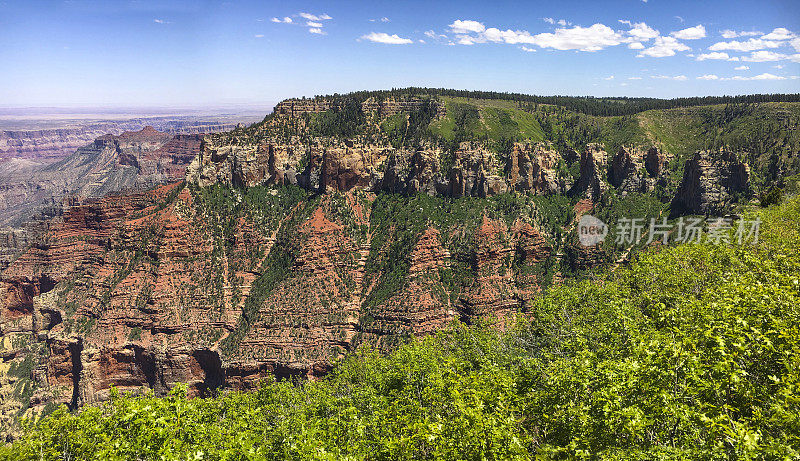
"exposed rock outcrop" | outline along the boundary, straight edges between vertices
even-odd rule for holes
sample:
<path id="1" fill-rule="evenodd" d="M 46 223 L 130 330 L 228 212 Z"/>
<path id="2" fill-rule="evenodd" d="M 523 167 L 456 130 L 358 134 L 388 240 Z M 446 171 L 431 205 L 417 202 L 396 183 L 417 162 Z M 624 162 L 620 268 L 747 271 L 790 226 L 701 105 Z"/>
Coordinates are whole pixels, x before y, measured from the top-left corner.
<path id="1" fill-rule="evenodd" d="M 604 173 L 606 169 L 607 154 L 599 144 L 589 144 L 581 154 L 580 161 L 580 173 L 578 178 L 569 193 L 574 196 L 583 196 L 593 200 L 598 200 L 604 191 L 608 189 Z"/>
<path id="2" fill-rule="evenodd" d="M 749 167 L 746 163 L 742 162 L 737 154 L 723 149 L 718 152 L 711 152 L 705 151 L 699 152 L 686 162 L 682 181 L 672 202 L 672 215 L 683 214 L 694 214 L 719 215 L 725 212 L 727 206 L 736 198 L 747 198 L 753 194 L 749 183 L 750 173 Z"/>
<path id="3" fill-rule="evenodd" d="M 651 148 L 645 152 L 641 150 L 629 148 L 622 146 L 610 162 L 608 175 L 609 183 L 615 187 L 621 196 L 636 192 L 645 193 L 652 191 L 657 183 L 665 183 L 666 166 L 668 159 L 657 146 Z"/>
<path id="4" fill-rule="evenodd" d="M 512 154 L 503 159 L 479 143 L 464 142 L 453 154 L 434 148 L 411 149 L 349 143 L 342 143 L 326 146 L 318 142 L 310 144 L 282 144 L 269 142 L 261 145 L 218 144 L 214 138 L 206 138 L 202 150 L 187 168 L 187 180 L 202 187 L 219 182 L 239 186 L 251 186 L 261 184 L 297 184 L 307 189 L 322 192 L 344 192 L 356 189 L 374 192 L 419 193 L 457 197 L 470 196 L 486 197 L 510 191 L 549 194 L 563 192 L 570 184 L 566 178 L 558 178 L 556 171 L 562 156 L 545 144 L 516 143 Z M 452 165 L 446 172 L 443 168 L 443 159 L 452 155 Z"/>

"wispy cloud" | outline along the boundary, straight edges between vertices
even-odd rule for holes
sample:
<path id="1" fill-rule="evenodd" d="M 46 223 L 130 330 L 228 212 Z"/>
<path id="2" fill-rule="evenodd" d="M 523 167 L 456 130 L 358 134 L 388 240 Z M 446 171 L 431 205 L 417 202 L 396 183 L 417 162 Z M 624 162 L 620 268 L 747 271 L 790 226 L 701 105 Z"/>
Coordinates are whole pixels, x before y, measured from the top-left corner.
<path id="1" fill-rule="evenodd" d="M 688 77 L 684 75 L 671 76 L 663 75 L 655 75 L 650 78 L 657 79 L 673 80 L 678 81 L 684 81 L 688 80 Z"/>
<path id="2" fill-rule="evenodd" d="M 740 60 L 750 62 L 768 62 L 784 60 L 788 60 L 796 63 L 800 63 L 800 53 L 790 55 L 766 50 L 761 50 L 750 53 L 750 55 L 742 57 Z"/>
<path id="3" fill-rule="evenodd" d="M 720 32 L 721 36 L 725 39 L 731 39 L 739 37 L 756 36 L 764 35 L 759 31 L 737 31 L 729 29 L 725 29 Z"/>
<path id="4" fill-rule="evenodd" d="M 361 36 L 360 39 L 365 40 L 372 42 L 384 44 L 398 45 L 409 44 L 414 42 L 410 39 L 401 37 L 395 34 L 390 35 L 386 33 L 378 32 L 372 32 L 368 34 Z"/>
<path id="5" fill-rule="evenodd" d="M 751 39 L 744 41 L 738 41 L 734 40 L 729 42 L 718 42 L 711 45 L 708 49 L 712 51 L 733 51 L 746 52 L 771 48 L 777 48 L 782 44 L 776 41 L 751 38 Z"/>
<path id="6" fill-rule="evenodd" d="M 156 18 L 156 19 L 153 20 L 154 23 L 161 24 L 170 24 L 170 22 L 165 20 Z"/>
<path id="7" fill-rule="evenodd" d="M 722 78 L 719 80 L 749 81 L 770 80 L 785 80 L 789 78 L 796 78 L 794 77 L 790 77 L 780 76 L 769 73 L 763 73 L 758 75 L 750 77 L 741 76 L 737 76 Z"/>
<path id="8" fill-rule="evenodd" d="M 332 17 L 326 14 L 316 15 L 305 12 L 301 12 L 297 15 L 307 20 L 312 21 L 318 21 L 329 20 L 333 19 Z"/>
<path id="9" fill-rule="evenodd" d="M 722 60 L 737 61 L 740 59 L 737 57 L 731 57 L 728 53 L 724 52 L 713 52 L 709 53 L 699 54 L 696 58 L 697 61 L 712 60 Z"/>
<path id="10" fill-rule="evenodd" d="M 305 20 L 304 25 L 302 20 L 296 21 L 291 17 L 287 16 L 282 19 L 274 16 L 271 20 L 272 23 L 294 24 L 307 27 L 308 33 L 320 35 L 327 35 L 323 28 L 324 26 L 324 21 L 332 20 L 333 18 L 327 14 L 313 14 L 305 12 L 300 12 L 292 16 L 295 18 L 301 18 Z"/>

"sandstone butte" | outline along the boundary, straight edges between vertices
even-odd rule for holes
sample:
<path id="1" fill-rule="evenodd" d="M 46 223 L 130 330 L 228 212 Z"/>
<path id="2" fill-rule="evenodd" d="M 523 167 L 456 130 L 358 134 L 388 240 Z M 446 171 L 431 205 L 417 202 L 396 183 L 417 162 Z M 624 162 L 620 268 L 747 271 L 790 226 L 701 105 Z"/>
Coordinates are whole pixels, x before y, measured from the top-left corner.
<path id="1" fill-rule="evenodd" d="M 447 172 L 440 165 L 440 152 L 433 148 L 396 149 L 386 145 L 254 138 L 236 132 L 205 136 L 199 151 L 187 169 L 186 179 L 142 191 L 85 200 L 67 208 L 60 220 L 51 223 L 41 239 L 21 253 L 0 275 L 0 425 L 12 428 L 15 418 L 62 402 L 74 408 L 108 399 L 111 388 L 134 391 L 149 388 L 161 395 L 176 383 L 188 383 L 191 395 L 205 395 L 218 388 L 251 389 L 267 376 L 317 378 L 328 371 L 336 359 L 364 344 L 386 349 L 407 336 L 428 334 L 456 320 L 503 319 L 518 312 L 543 289 L 542 266 L 563 261 L 562 242 L 544 230 L 532 212 L 510 220 L 479 213 L 470 223 L 443 228 L 421 222 L 403 262 L 406 279 L 387 294 L 376 296 L 390 275 L 383 273 L 397 229 L 411 227 L 409 222 L 372 220 L 373 204 L 383 194 L 423 194 L 453 197 L 488 197 L 509 191 L 530 195 L 565 194 L 577 197 L 576 214 L 588 212 L 611 183 L 619 194 L 650 190 L 663 180 L 668 155 L 657 148 L 623 148 L 611 157 L 598 145 L 589 145 L 581 152 L 557 152 L 548 144 L 515 143 L 511 155 L 502 160 L 479 144 L 463 143 Z M 749 168 L 729 152 L 701 152 L 689 161 L 672 205 L 690 210 L 720 211 L 731 194 L 748 189 Z M 210 210 L 207 191 L 214 188 L 237 204 L 246 188 L 261 186 L 274 205 L 268 212 L 227 215 L 224 210 Z M 581 270 L 604 262 L 603 249 L 574 247 L 568 264 Z M 573 182 L 554 171 L 560 159 L 579 163 L 580 173 Z M 284 104 L 275 108 L 279 117 L 297 117 L 297 110 L 316 111 L 325 109 Z M 290 184 L 309 192 L 296 201 L 279 199 Z M 468 254 L 452 255 L 445 242 L 468 242 Z M 451 276 L 455 265 L 462 269 L 455 286 Z M 373 110 L 405 110 L 391 105 Z M 147 160 L 145 153 L 125 162 Z M 554 284 L 561 274 L 551 275 Z"/>

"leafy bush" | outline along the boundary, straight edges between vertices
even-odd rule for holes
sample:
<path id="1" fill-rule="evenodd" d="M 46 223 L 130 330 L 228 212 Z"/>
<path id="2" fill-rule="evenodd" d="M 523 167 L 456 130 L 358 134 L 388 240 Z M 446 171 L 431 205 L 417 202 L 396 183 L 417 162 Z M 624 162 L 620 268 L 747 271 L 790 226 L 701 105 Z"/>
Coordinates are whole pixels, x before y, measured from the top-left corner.
<path id="1" fill-rule="evenodd" d="M 772 187 L 766 192 L 761 195 L 760 200 L 760 207 L 766 207 L 779 204 L 782 200 L 782 191 L 776 187 Z"/>

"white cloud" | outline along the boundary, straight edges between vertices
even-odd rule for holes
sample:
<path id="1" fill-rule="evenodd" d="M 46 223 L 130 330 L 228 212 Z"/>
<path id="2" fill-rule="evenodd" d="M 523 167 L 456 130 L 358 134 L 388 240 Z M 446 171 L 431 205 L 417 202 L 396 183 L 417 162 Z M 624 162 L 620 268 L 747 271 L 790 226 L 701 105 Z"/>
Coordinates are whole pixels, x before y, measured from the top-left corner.
<path id="1" fill-rule="evenodd" d="M 714 51 L 723 51 L 727 50 L 745 52 L 770 48 L 776 48 L 780 46 L 779 42 L 752 38 L 746 41 L 717 42 L 709 47 L 709 50 Z"/>
<path id="2" fill-rule="evenodd" d="M 154 19 L 154 23 L 161 24 L 168 24 L 171 22 L 160 19 Z"/>
<path id="3" fill-rule="evenodd" d="M 799 37 L 791 40 L 789 43 L 797 52 L 800 52 L 800 37 Z"/>
<path id="4" fill-rule="evenodd" d="M 460 44 L 467 45 L 490 42 L 512 44 L 536 45 L 542 48 L 551 48 L 561 50 L 597 51 L 609 46 L 614 46 L 626 41 L 624 36 L 609 27 L 599 23 L 588 27 L 577 26 L 568 28 L 557 28 L 553 33 L 542 33 L 534 35 L 526 30 L 502 30 L 493 27 L 487 28 L 481 22 L 470 20 L 457 20 L 448 26 L 452 32 L 456 34 L 455 40 Z"/>
<path id="5" fill-rule="evenodd" d="M 677 51 L 687 51 L 691 48 L 679 42 L 673 37 L 657 37 L 652 47 L 642 50 L 636 57 L 642 57 L 646 56 L 659 58 L 662 57 L 674 56 Z"/>
<path id="6" fill-rule="evenodd" d="M 502 31 L 496 28 L 489 28 L 484 31 L 484 33 L 477 37 L 473 43 L 489 41 L 498 43 L 503 42 L 513 44 L 525 43 L 530 44 L 534 43 L 533 37 L 526 31 L 514 31 L 510 30 Z"/>
<path id="7" fill-rule="evenodd" d="M 307 23 L 306 21 L 306 26 L 313 28 L 322 28 L 323 26 L 323 24 L 319 22 L 308 21 Z"/>
<path id="8" fill-rule="evenodd" d="M 698 26 L 688 28 L 678 31 L 673 32 L 669 35 L 671 35 L 678 39 L 689 40 L 699 39 L 706 37 L 706 28 L 702 25 L 696 25 Z"/>
<path id="9" fill-rule="evenodd" d="M 762 50 L 760 51 L 755 51 L 750 54 L 751 55 L 740 58 L 744 61 L 753 62 L 762 62 L 777 61 L 789 58 L 784 54 L 770 51 Z"/>
<path id="10" fill-rule="evenodd" d="M 680 81 L 684 81 L 688 79 L 689 78 L 684 75 L 671 76 L 663 75 L 653 75 L 655 76 L 651 76 L 651 78 L 656 79 L 666 79 Z"/>
<path id="11" fill-rule="evenodd" d="M 483 43 L 482 39 L 480 38 L 476 38 L 478 39 L 468 36 L 459 36 L 457 39 L 457 43 L 461 45 L 465 45 L 468 46 L 473 45 L 477 43 Z"/>
<path id="12" fill-rule="evenodd" d="M 480 33 L 485 30 L 485 26 L 481 23 L 477 21 L 471 20 L 456 20 L 448 26 L 453 33 L 462 34 L 473 33 Z"/>
<path id="13" fill-rule="evenodd" d="M 410 44 L 414 42 L 409 39 L 400 37 L 396 34 L 390 35 L 385 33 L 381 33 L 371 32 L 372 33 L 362 36 L 361 39 L 362 39 L 377 43 L 398 45 L 401 44 Z"/>
<path id="14" fill-rule="evenodd" d="M 310 21 L 317 21 L 328 20 L 332 19 L 332 17 L 326 14 L 318 15 L 316 15 L 304 12 L 299 12 L 298 15 L 303 18 Z"/>
<path id="15" fill-rule="evenodd" d="M 745 70 L 749 70 L 750 68 L 750 67 L 745 65 L 741 65 L 734 68 L 734 70 L 742 71 Z"/>
<path id="16" fill-rule="evenodd" d="M 553 33 L 543 33 L 532 36 L 532 41 L 527 43 L 533 43 L 543 48 L 552 48 L 562 50 L 597 51 L 609 46 L 614 46 L 623 42 L 623 36 L 609 27 L 599 23 L 587 27 L 583 27 L 577 26 L 567 29 L 566 28 L 558 29 Z M 527 31 L 524 31 L 527 37 L 531 37 Z"/>
<path id="17" fill-rule="evenodd" d="M 603 79 L 606 80 L 612 80 L 616 77 L 614 75 L 610 75 L 612 76 L 609 76 Z"/>
<path id="18" fill-rule="evenodd" d="M 626 22 L 633 27 L 627 33 L 636 41 L 647 41 L 654 38 L 658 37 L 660 35 L 659 31 L 649 27 L 646 23 L 642 22 L 633 24 L 629 22 Z"/>
<path id="19" fill-rule="evenodd" d="M 271 20 L 272 22 L 277 23 L 286 23 L 288 24 L 293 22 L 292 18 L 288 17 L 284 17 L 282 20 L 276 17 L 273 17 Z"/>
<path id="20" fill-rule="evenodd" d="M 253 36 L 256 38 L 262 38 L 265 36 L 262 34 L 257 34 Z"/>
<path id="21" fill-rule="evenodd" d="M 521 46 L 520 48 L 522 51 L 529 52 L 536 52 L 537 50 L 533 48 L 530 48 L 525 46 Z"/>
<path id="22" fill-rule="evenodd" d="M 628 77 L 628 80 L 640 80 L 643 78 L 641 77 Z"/>
<path id="23" fill-rule="evenodd" d="M 326 33 L 320 28 L 310 28 L 309 27 L 308 32 L 312 34 L 325 35 Z"/>
<path id="24" fill-rule="evenodd" d="M 752 36 L 756 36 L 763 35 L 763 33 L 759 31 L 740 31 L 738 32 L 734 30 L 726 29 L 720 32 L 722 37 L 726 39 L 730 39 L 738 37 Z"/>
<path id="25" fill-rule="evenodd" d="M 633 42 L 628 45 L 629 50 L 630 49 L 639 50 L 646 48 L 645 47 L 641 42 Z"/>
<path id="26" fill-rule="evenodd" d="M 787 29 L 783 28 L 775 28 L 772 32 L 768 34 L 761 37 L 762 40 L 774 40 L 779 41 L 788 40 L 797 36 Z"/>
<path id="27" fill-rule="evenodd" d="M 712 52 L 710 53 L 700 54 L 696 59 L 697 61 L 712 60 L 727 60 L 731 59 L 727 52 Z"/>
<path id="28" fill-rule="evenodd" d="M 776 75 L 768 73 L 765 73 L 751 77 L 735 76 L 733 77 L 723 78 L 720 80 L 734 80 L 741 81 L 764 80 L 785 80 L 786 77 Z"/>
<path id="29" fill-rule="evenodd" d="M 712 74 L 704 74 L 706 75 L 696 77 L 697 79 L 702 80 L 717 80 L 720 78 L 716 75 Z"/>
<path id="30" fill-rule="evenodd" d="M 541 19 L 544 21 L 550 24 L 554 24 L 555 22 L 554 18 L 546 17 Z"/>

